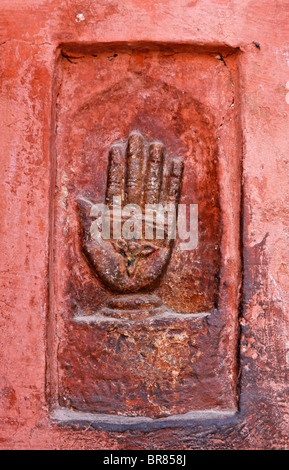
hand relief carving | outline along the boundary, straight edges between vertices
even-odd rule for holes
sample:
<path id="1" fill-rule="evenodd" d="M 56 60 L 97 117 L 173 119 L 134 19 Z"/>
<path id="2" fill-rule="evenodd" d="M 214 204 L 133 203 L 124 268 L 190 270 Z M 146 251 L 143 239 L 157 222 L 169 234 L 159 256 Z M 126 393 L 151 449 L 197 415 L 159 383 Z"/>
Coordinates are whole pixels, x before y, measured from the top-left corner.
<path id="1" fill-rule="evenodd" d="M 105 204 L 95 204 L 85 197 L 79 195 L 78 200 L 82 230 L 82 248 L 87 260 L 94 272 L 111 291 L 123 294 L 152 291 L 157 284 L 169 261 L 174 241 L 170 228 L 170 216 L 173 227 L 176 221 L 183 171 L 183 162 L 178 158 L 172 159 L 170 163 L 164 146 L 160 141 L 147 142 L 143 135 L 138 131 L 132 131 L 125 143 L 112 144 L 109 155 L 106 196 Z M 153 209 L 157 209 L 159 219 L 153 216 Z M 156 222 L 162 218 L 162 226 Z M 166 211 L 169 207 L 169 216 Z"/>

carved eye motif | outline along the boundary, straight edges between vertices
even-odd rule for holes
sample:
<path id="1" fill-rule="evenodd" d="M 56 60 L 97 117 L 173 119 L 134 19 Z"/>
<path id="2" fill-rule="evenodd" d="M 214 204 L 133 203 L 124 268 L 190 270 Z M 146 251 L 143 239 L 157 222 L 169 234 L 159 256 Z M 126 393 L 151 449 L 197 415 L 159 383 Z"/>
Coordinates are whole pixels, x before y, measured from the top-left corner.
<path id="1" fill-rule="evenodd" d="M 134 242 L 122 240 L 117 240 L 113 242 L 114 249 L 121 254 L 125 259 L 127 267 L 127 271 L 129 276 L 133 276 L 134 274 L 140 258 L 148 256 L 155 252 L 159 247 L 147 242 Z"/>
<path id="2" fill-rule="evenodd" d="M 155 252 L 158 248 L 152 244 L 144 244 L 141 248 L 140 256 L 147 256 Z"/>

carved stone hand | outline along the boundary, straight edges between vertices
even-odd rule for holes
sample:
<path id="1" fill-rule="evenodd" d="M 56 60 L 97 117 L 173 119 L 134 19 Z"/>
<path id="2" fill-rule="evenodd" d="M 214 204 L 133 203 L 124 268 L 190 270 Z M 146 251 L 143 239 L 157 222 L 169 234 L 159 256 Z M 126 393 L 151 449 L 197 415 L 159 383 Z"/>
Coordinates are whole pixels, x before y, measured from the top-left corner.
<path id="1" fill-rule="evenodd" d="M 78 203 L 82 232 L 82 248 L 88 262 L 95 273 L 110 290 L 120 293 L 131 293 L 141 291 L 149 291 L 153 289 L 168 264 L 173 243 L 167 236 L 167 226 L 165 226 L 165 237 L 162 239 L 146 240 L 143 222 L 140 237 L 136 238 L 125 237 L 122 230 L 122 238 L 105 240 L 100 236 L 94 237 L 92 228 L 94 203 L 82 196 L 78 196 Z M 129 204 L 137 205 L 141 210 L 142 216 L 141 220 L 144 221 L 145 208 L 147 204 L 161 204 L 165 206 L 171 204 L 178 206 L 183 169 L 183 162 L 178 158 L 173 159 L 168 168 L 167 155 L 163 144 L 158 141 L 148 143 L 140 132 L 133 130 L 125 144 L 115 144 L 110 148 L 109 157 L 106 196 L 106 204 L 108 208 L 112 208 L 114 197 L 122 200 L 122 208 Z M 125 223 L 124 217 L 121 225 Z"/>

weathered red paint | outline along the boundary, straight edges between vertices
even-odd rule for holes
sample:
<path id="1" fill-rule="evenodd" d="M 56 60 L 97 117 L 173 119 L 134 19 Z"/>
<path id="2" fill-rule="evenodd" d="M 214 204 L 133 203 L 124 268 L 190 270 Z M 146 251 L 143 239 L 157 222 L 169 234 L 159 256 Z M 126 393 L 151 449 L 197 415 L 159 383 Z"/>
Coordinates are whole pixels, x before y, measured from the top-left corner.
<path id="1" fill-rule="evenodd" d="M 288 332 L 287 202 L 288 198 L 288 106 L 286 99 L 288 76 L 289 2 L 222 1 L 202 0 L 195 2 L 140 2 L 136 0 L 98 3 L 69 1 L 62 5 L 55 1 L 33 0 L 26 2 L 2 0 L 0 25 L 1 71 L 1 279 L 0 442 L 2 448 L 189 448 L 288 448 Z M 135 84 L 127 79 L 127 74 L 135 74 L 156 100 L 162 100 L 163 85 L 158 85 L 165 75 L 169 90 L 177 87 L 176 96 L 182 93 L 185 104 L 192 85 L 198 98 L 214 117 L 204 135 L 211 149 L 216 139 L 223 148 L 219 157 L 216 193 L 222 209 L 207 213 L 208 220 L 221 217 L 223 244 L 215 266 L 221 266 L 219 309 L 223 311 L 232 305 L 224 320 L 225 333 L 218 344 L 218 357 L 233 375 L 231 384 L 236 384 L 236 375 L 240 372 L 235 395 L 239 400 L 239 412 L 232 418 L 169 425 L 164 429 L 152 428 L 149 440 L 142 428 L 118 432 L 79 425 L 75 427 L 60 424 L 51 419 L 51 405 L 57 396 L 57 338 L 62 338 L 64 350 L 71 341 L 81 348 L 82 344 L 76 339 L 83 326 L 73 326 L 70 337 L 69 316 L 77 302 L 83 306 L 105 302 L 107 293 L 87 276 L 87 265 L 78 263 L 86 281 L 82 286 L 74 273 L 67 284 L 69 265 L 78 255 L 72 245 L 65 246 L 65 222 L 54 209 L 61 199 L 65 205 L 66 183 L 73 193 L 79 186 L 95 192 L 97 177 L 86 172 L 84 161 L 77 161 L 79 172 L 74 175 L 68 162 L 77 156 L 73 151 L 89 133 L 93 137 L 104 173 L 106 151 L 112 140 L 127 136 L 131 124 L 150 135 L 157 129 L 157 137 L 173 150 L 187 152 L 185 143 L 174 149 L 174 139 L 158 130 L 154 122 L 145 122 L 139 115 L 128 125 L 127 114 L 129 110 L 100 99 L 99 115 L 116 116 L 120 109 L 121 130 L 119 134 L 106 122 L 104 132 L 93 133 L 94 117 L 84 107 L 78 115 L 69 114 L 71 109 L 89 101 L 93 91 L 102 93 L 110 80 L 112 95 L 120 99 L 115 82 L 123 80 L 123 87 L 133 95 Z M 164 297 L 171 306 L 177 301 L 182 312 L 212 307 L 216 302 L 215 287 L 206 288 L 210 277 L 209 254 L 204 252 L 202 276 L 196 270 L 188 273 L 195 281 L 199 278 L 205 297 L 189 289 L 192 279 L 181 289 L 176 288 L 174 271 L 178 272 L 177 260 L 173 258 L 168 283 L 173 288 L 167 293 L 162 285 Z M 206 208 L 207 175 L 215 174 L 215 167 L 200 160 L 199 170 L 205 173 L 190 197 L 203 197 L 204 212 Z M 239 315 L 240 335 L 238 342 L 236 316 L 239 288 L 238 272 L 242 260 L 244 273 Z M 242 244 L 238 235 L 240 220 L 239 191 L 242 183 Z M 210 228 L 208 239 L 215 242 L 215 232 Z M 58 182 L 66 168 L 69 179 Z M 133 96 L 125 102 L 137 105 L 137 98 Z M 64 246 L 70 257 L 59 257 Z M 196 179 L 192 168 L 187 184 Z M 96 74 L 103 77 L 94 82 L 94 91 L 90 88 Z M 183 115 L 184 123 L 190 120 L 190 115 Z M 58 312 L 57 323 L 51 312 Z M 133 400 L 131 410 L 140 403 Z M 59 159 L 59 147 L 65 160 Z M 63 266 L 63 279 L 58 277 Z M 99 175 L 98 183 L 106 179 Z M 59 190 L 55 196 L 55 182 Z"/>

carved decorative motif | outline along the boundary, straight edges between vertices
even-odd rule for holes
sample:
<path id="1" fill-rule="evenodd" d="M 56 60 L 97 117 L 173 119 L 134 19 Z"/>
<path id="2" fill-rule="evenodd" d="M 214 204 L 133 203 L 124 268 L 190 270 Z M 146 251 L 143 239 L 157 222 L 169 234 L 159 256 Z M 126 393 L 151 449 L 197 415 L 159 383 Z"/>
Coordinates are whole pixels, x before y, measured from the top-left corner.
<path id="1" fill-rule="evenodd" d="M 112 204 L 117 200 L 122 210 L 126 207 L 132 209 L 136 206 L 140 211 L 138 218 L 140 225 L 140 233 L 138 237 L 132 236 L 129 232 L 124 236 L 124 225 L 132 214 L 122 214 L 120 224 L 121 232 L 116 240 L 112 237 L 106 239 L 102 236 L 94 236 L 94 222 L 98 214 L 95 209 L 96 205 L 84 196 L 78 196 L 78 206 L 80 210 L 82 230 L 82 248 L 88 262 L 94 272 L 111 291 L 123 294 L 152 291 L 157 284 L 169 261 L 173 244 L 173 240 L 168 237 L 168 220 L 164 226 L 164 238 L 149 240 L 145 238 L 145 226 L 144 219 L 145 209 L 148 204 L 153 205 L 162 204 L 163 208 L 172 205 L 177 209 L 180 194 L 183 171 L 183 160 L 174 157 L 169 164 L 167 152 L 162 142 L 156 141 L 148 142 L 140 132 L 136 130 L 131 133 L 125 142 L 113 144 L 109 152 L 109 156 L 106 195 L 105 200 L 109 218 L 115 209 Z M 146 305 L 146 301 L 137 303 Z"/>

